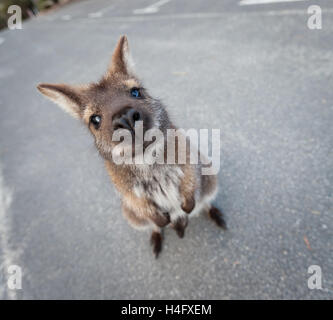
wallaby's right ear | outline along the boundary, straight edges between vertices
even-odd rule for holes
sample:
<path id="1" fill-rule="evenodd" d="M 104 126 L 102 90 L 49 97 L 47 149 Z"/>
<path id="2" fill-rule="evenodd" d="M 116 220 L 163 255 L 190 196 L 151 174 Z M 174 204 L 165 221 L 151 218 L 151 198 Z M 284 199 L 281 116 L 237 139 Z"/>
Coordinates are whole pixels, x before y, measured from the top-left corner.
<path id="1" fill-rule="evenodd" d="M 57 104 L 65 111 L 77 118 L 81 117 L 84 107 L 82 93 L 82 89 L 78 87 L 65 84 L 50 84 L 42 83 L 37 86 L 38 90 L 48 98 L 52 101 Z"/>
<path id="2" fill-rule="evenodd" d="M 108 74 L 117 73 L 121 73 L 125 74 L 130 75 L 134 74 L 134 64 L 132 58 L 130 54 L 128 42 L 127 37 L 124 35 L 119 39 L 115 49 L 112 56 L 110 65 L 108 69 Z"/>

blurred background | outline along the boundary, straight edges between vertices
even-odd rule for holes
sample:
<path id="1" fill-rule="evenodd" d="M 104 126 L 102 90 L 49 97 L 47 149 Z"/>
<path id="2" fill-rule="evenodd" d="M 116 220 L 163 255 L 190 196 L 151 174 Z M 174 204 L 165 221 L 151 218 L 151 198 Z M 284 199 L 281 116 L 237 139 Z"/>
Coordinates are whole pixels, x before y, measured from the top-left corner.
<path id="1" fill-rule="evenodd" d="M 292 1 L 270 0 L 150 0 L 22 1 L 0 1 L 0 111 L 0 299 L 247 299 L 333 299 L 333 234 L 332 230 L 333 198 L 333 2 L 326 0 Z M 154 258 L 149 243 L 149 234 L 133 230 L 122 217 L 120 202 L 108 177 L 102 160 L 95 149 L 92 138 L 86 129 L 38 93 L 35 86 L 40 82 L 86 83 L 99 79 L 106 69 L 113 48 L 121 34 L 127 34 L 138 74 L 153 95 L 163 100 L 176 124 L 185 128 L 221 128 L 221 168 L 219 174 L 220 191 L 215 202 L 226 215 L 229 231 L 223 233 L 204 216 L 191 220 L 184 239 L 180 240 L 172 230 L 166 230 L 164 248 L 158 260 Z M 21 29 L 8 30 L 8 7 L 11 3 L 20 5 L 24 19 Z M 22 270 L 22 290 L 10 290 L 6 284 L 9 265 L 19 265 Z M 308 287 L 310 265 L 319 265 L 322 272 L 322 289 L 312 289 Z M 312 19 L 308 9 L 312 4 L 321 8 L 321 29 L 312 29 L 319 22 Z"/>

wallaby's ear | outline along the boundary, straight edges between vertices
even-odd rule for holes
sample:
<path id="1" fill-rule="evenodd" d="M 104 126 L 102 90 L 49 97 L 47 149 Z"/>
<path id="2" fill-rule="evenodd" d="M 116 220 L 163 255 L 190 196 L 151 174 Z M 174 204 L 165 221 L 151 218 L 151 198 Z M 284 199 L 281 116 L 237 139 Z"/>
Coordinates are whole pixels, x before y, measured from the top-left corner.
<path id="1" fill-rule="evenodd" d="M 83 89 L 78 87 L 65 84 L 52 84 L 42 83 L 37 86 L 38 90 L 52 101 L 57 104 L 65 111 L 77 118 L 80 118 L 84 107 L 83 103 L 82 94 Z"/>
<path id="2" fill-rule="evenodd" d="M 124 35 L 119 39 L 115 49 L 112 56 L 110 66 L 109 64 L 108 74 L 117 73 L 121 73 L 129 75 L 133 74 L 134 65 L 129 51 L 129 47 L 127 37 Z"/>

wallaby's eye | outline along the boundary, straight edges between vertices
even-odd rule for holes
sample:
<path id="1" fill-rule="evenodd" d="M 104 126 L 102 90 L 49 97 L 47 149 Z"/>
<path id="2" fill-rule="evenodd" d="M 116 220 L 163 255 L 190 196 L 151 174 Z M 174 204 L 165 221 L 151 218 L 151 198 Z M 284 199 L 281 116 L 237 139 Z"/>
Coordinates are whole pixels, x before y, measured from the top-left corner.
<path id="1" fill-rule="evenodd" d="M 135 98 L 141 98 L 141 96 L 140 89 L 135 87 L 131 89 L 131 96 Z"/>
<path id="2" fill-rule="evenodd" d="M 92 123 L 94 125 L 95 129 L 99 129 L 99 128 L 101 124 L 101 116 L 95 114 L 91 116 L 90 119 L 90 123 Z"/>

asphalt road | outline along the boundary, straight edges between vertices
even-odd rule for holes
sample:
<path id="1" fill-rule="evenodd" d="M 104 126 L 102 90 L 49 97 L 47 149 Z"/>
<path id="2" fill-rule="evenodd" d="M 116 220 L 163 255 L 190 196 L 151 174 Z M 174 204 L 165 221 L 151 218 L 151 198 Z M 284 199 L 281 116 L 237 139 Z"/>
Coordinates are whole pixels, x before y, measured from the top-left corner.
<path id="1" fill-rule="evenodd" d="M 133 10 L 147 8 L 157 0 L 119 1 L 94 0 L 77 2 L 24 23 L 23 30 L 0 31 L 0 260 L 1 264 L 0 299 L 50 298 L 169 299 L 333 299 L 333 124 L 333 1 L 312 1 L 246 6 L 239 6 L 236 0 L 213 1 L 183 0 L 166 2 L 151 14 L 139 13 Z M 164 101 L 177 125 L 186 128 L 221 128 L 221 169 L 219 173 L 220 190 L 216 202 L 226 215 L 230 230 L 223 234 L 208 218 L 200 217 L 191 221 L 184 239 L 180 241 L 172 230 L 166 230 L 164 250 L 158 260 L 154 260 L 149 243 L 149 235 L 132 229 L 121 215 L 120 203 L 87 130 L 38 93 L 35 87 L 38 82 L 64 82 L 79 83 L 96 80 L 103 74 L 115 43 L 121 34 L 127 34 L 137 69 L 151 93 Z M 308 30 L 306 8 L 311 4 L 320 4 L 323 12 L 323 30 Z M 14 264 L 20 266 L 23 273 L 22 290 L 9 290 L 6 284 L 8 266 Z M 322 290 L 308 289 L 308 267 L 319 264 L 322 271 Z"/>

